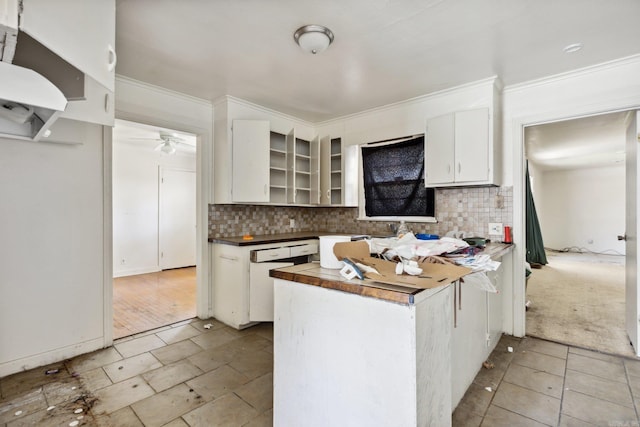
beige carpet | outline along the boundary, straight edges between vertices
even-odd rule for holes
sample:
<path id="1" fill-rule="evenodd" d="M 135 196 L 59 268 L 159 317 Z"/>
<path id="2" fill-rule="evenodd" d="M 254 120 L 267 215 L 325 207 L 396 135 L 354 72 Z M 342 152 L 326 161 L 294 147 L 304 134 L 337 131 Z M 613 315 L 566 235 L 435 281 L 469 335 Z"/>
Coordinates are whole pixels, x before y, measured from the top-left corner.
<path id="1" fill-rule="evenodd" d="M 528 281 L 526 298 L 532 302 L 526 316 L 526 331 L 527 335 L 619 355 L 634 357 L 634 353 L 627 336 L 625 328 L 625 281 L 624 256 L 547 252 L 548 264 L 539 269 L 534 269 Z"/>

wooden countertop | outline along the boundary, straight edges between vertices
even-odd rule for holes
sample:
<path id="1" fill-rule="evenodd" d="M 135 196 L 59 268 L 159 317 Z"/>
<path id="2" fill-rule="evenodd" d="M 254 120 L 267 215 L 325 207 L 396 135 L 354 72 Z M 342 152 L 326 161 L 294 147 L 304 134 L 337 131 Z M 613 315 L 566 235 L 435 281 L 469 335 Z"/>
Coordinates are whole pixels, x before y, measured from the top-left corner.
<path id="1" fill-rule="evenodd" d="M 361 280 L 357 279 L 347 280 L 340 275 L 340 270 L 322 268 L 319 263 L 308 263 L 270 270 L 270 277 L 306 284 L 384 300 L 391 302 L 409 305 L 414 303 L 414 296 L 426 290 L 376 282 L 369 279 Z M 514 245 L 499 243 L 489 243 L 481 253 L 490 255 L 494 259 L 498 259 L 512 250 Z"/>
<path id="2" fill-rule="evenodd" d="M 270 270 L 270 277 L 316 286 L 379 299 L 407 305 L 414 303 L 414 295 L 422 291 L 422 289 L 410 288 L 375 282 L 368 279 L 362 280 L 357 279 L 347 280 L 340 275 L 340 270 L 322 268 L 319 263 L 307 263 L 287 267 Z"/>
<path id="3" fill-rule="evenodd" d="M 255 236 L 250 240 L 246 240 L 241 236 L 214 238 L 207 240 L 211 243 L 225 244 L 237 246 L 245 246 L 265 244 L 278 243 L 300 240 L 316 239 L 320 236 L 331 235 L 351 235 L 348 233 L 341 233 L 317 231 L 311 231 L 307 232 L 301 232 L 261 235 Z"/>

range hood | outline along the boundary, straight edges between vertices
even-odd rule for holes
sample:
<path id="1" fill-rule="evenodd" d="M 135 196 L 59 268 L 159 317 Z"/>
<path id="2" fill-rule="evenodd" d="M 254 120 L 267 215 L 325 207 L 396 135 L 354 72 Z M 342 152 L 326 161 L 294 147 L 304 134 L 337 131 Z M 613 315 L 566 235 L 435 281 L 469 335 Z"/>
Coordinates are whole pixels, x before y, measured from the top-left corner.
<path id="1" fill-rule="evenodd" d="M 0 79 L 3 83 L 0 87 L 0 136 L 37 141 L 49 134 L 49 128 L 66 108 L 67 100 L 65 96 L 54 84 L 38 73 L 32 70 L 6 62 L 0 61 Z"/>

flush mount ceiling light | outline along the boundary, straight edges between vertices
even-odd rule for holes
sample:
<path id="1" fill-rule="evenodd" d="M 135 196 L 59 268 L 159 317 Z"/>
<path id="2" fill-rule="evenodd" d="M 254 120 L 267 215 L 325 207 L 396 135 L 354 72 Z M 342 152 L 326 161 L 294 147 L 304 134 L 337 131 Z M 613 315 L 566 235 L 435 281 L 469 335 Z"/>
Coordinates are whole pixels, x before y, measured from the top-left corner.
<path id="1" fill-rule="evenodd" d="M 574 53 L 582 49 L 583 45 L 582 43 L 575 43 L 568 45 L 562 50 L 566 53 L 571 54 L 569 53 Z"/>
<path id="2" fill-rule="evenodd" d="M 332 42 L 334 38 L 333 33 L 326 27 L 318 25 L 307 25 L 298 29 L 294 34 L 294 39 L 299 46 L 305 51 L 314 54 L 324 51 Z"/>

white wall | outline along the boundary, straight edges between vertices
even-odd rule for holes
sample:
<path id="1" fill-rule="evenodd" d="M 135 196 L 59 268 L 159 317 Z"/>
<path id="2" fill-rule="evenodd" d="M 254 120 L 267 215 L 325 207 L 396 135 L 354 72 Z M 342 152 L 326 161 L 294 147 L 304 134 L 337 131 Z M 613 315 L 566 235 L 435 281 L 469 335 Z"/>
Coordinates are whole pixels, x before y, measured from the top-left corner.
<path id="1" fill-rule="evenodd" d="M 625 242 L 617 240 L 617 236 L 625 233 L 625 169 L 622 164 L 618 166 L 583 169 L 549 171 L 538 175 L 539 186 L 535 196 L 535 201 L 543 236 L 545 247 L 559 249 L 575 247 L 588 251 L 625 254 Z"/>
<path id="2" fill-rule="evenodd" d="M 125 142 L 113 140 L 113 241 L 114 277 L 153 272 L 161 270 L 158 256 L 159 250 L 159 167 L 196 171 L 196 154 L 178 151 L 173 155 L 166 155 L 154 150 L 156 142 L 151 141 L 147 144 Z M 195 189 L 185 188 L 185 191 L 195 191 Z"/>
<path id="3" fill-rule="evenodd" d="M 0 221 L 1 227 L 0 252 L 0 376 L 61 360 L 102 347 L 104 340 L 104 248 L 105 244 L 103 202 L 103 130 L 101 126 L 60 119 L 52 128 L 57 139 L 80 140 L 82 145 L 65 145 L 45 142 L 39 143 L 0 138 Z M 61 127 L 69 137 L 59 136 Z"/>

